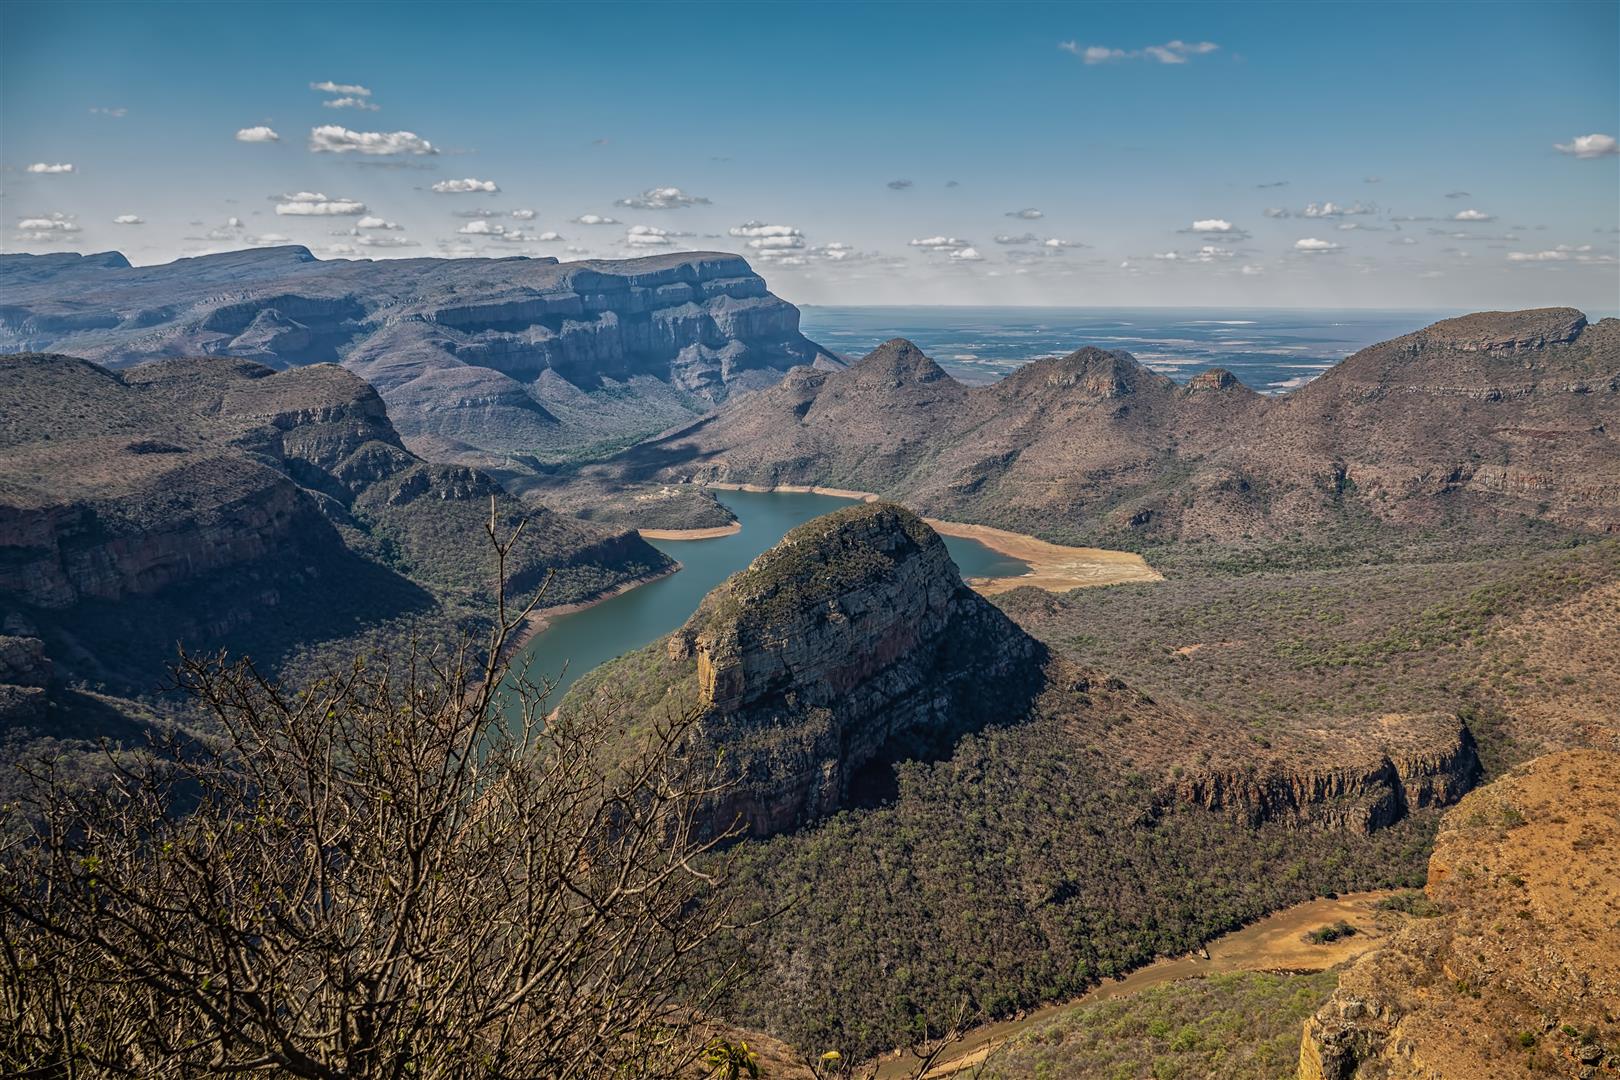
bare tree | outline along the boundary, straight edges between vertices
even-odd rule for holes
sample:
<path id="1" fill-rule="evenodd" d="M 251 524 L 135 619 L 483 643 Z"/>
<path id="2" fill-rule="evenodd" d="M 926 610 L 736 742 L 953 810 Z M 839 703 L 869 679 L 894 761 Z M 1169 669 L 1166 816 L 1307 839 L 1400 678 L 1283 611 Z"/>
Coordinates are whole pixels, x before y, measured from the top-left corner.
<path id="1" fill-rule="evenodd" d="M 140 752 L 108 752 L 105 782 L 75 785 L 39 768 L 31 794 L 0 819 L 0 1072 L 43 1077 L 143 1076 L 268 1072 L 311 1078 L 670 1077 L 701 1068 L 701 1024 L 736 977 L 730 910 L 717 887 L 726 859 L 693 819 L 723 788 L 716 762 L 691 753 L 693 715 L 671 716 L 630 732 L 608 706 L 545 714 L 552 685 L 507 670 L 508 647 L 541 598 L 511 612 L 504 594 L 506 558 L 523 530 L 501 539 L 492 516 L 488 534 L 497 554 L 498 618 L 487 642 L 351 665 L 297 691 L 273 683 L 247 661 L 182 656 L 176 679 L 214 720 L 217 735 L 165 739 Z"/>

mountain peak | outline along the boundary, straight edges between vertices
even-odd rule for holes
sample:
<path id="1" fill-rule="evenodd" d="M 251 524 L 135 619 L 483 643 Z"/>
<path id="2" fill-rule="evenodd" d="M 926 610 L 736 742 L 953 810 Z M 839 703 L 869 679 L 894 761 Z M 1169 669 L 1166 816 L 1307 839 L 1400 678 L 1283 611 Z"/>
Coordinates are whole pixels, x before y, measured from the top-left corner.
<path id="1" fill-rule="evenodd" d="M 1005 379 L 1002 384 L 1014 395 L 1054 391 L 1065 393 L 1077 388 L 1086 396 L 1099 399 L 1123 397 L 1147 388 L 1164 388 L 1173 385 L 1172 381 L 1145 368 L 1128 352 L 1104 350 L 1093 346 L 1087 346 L 1061 357 L 1048 357 L 1024 365 Z"/>
<path id="2" fill-rule="evenodd" d="M 950 378 L 945 371 L 912 342 L 903 338 L 894 338 L 879 345 L 849 369 L 853 373 L 857 373 L 857 381 L 863 384 L 896 387 L 907 384 L 924 384 Z"/>

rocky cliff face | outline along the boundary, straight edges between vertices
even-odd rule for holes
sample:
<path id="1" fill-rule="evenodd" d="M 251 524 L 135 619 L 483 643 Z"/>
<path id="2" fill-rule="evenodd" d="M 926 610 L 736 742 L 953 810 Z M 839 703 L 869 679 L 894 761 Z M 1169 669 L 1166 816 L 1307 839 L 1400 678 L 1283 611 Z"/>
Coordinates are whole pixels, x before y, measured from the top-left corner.
<path id="1" fill-rule="evenodd" d="M 1597 533 L 1620 528 L 1620 319 L 1589 325 L 1581 312 L 1563 308 L 1467 315 L 1359 352 L 1298 391 L 1268 399 L 1219 370 L 1199 374 L 1183 388 L 1141 366 L 1128 354 L 1091 348 L 1029 364 L 985 388 L 958 385 L 904 340 L 887 343 L 847 370 L 799 376 L 623 454 L 596 472 L 619 479 L 825 485 L 873 491 L 938 516 L 1091 538 L 1104 544 L 1150 540 L 1230 541 L 1333 532 L 1351 521 L 1427 527 L 1479 517 L 1523 515 Z"/>
<path id="2" fill-rule="evenodd" d="M 688 686 L 701 717 L 699 738 L 724 752 L 737 784 L 707 814 L 716 830 L 738 825 L 755 837 L 794 829 L 847 805 L 882 795 L 890 762 L 945 753 L 961 734 L 990 724 L 1024 719 L 1041 685 L 1045 650 L 963 583 L 940 537 L 907 510 L 888 504 L 862 504 L 803 525 L 709 595 L 686 625 L 661 644 L 670 680 Z M 587 694 L 622 683 L 610 663 L 581 684 Z"/>
<path id="3" fill-rule="evenodd" d="M 1302 755 L 1292 755 L 1293 762 L 1272 760 L 1257 768 L 1200 769 L 1177 778 L 1172 786 L 1175 800 L 1235 814 L 1255 824 L 1272 820 L 1317 824 L 1367 833 L 1394 823 L 1416 809 L 1450 805 L 1462 797 L 1478 780 L 1480 767 L 1471 732 L 1453 716 L 1383 717 L 1381 727 L 1397 734 L 1397 743 L 1342 754 L 1336 759 L 1310 765 Z"/>
<path id="4" fill-rule="evenodd" d="M 210 649 L 249 624 L 275 632 L 279 647 L 332 635 L 336 627 L 371 618 L 380 620 L 437 600 L 476 606 L 489 591 L 487 554 L 479 539 L 493 499 L 501 521 L 512 522 L 524 512 L 487 476 L 472 469 L 427 464 L 405 449 L 377 393 L 352 373 L 327 364 L 283 372 L 232 360 L 176 360 L 145 366 L 122 375 L 67 356 L 0 357 L 0 602 L 40 625 L 51 650 L 66 649 L 81 674 L 154 686 L 177 638 Z M 670 564 L 633 534 L 535 510 L 512 570 L 511 588 L 521 592 L 555 569 L 557 601 L 576 600 Z M 132 654 L 161 658 L 145 670 Z"/>
<path id="5" fill-rule="evenodd" d="M 554 259 L 318 261 L 304 248 L 288 247 L 188 259 L 161 266 L 134 268 L 120 258 L 0 255 L 0 349 L 61 351 L 117 367 L 164 357 L 211 355 L 242 357 L 276 368 L 340 361 L 379 389 L 402 435 L 494 451 L 576 450 L 581 443 L 656 432 L 711 408 L 734 392 L 771 384 L 792 365 L 838 363 L 799 333 L 797 309 L 775 297 L 740 256 L 689 252 L 630 260 L 559 264 Z"/>
<path id="6" fill-rule="evenodd" d="M 1613 922 L 1620 889 L 1620 754 L 1579 749 L 1541 757 L 1467 796 L 1445 816 L 1430 863 L 1426 893 L 1437 914 L 1420 918 L 1344 972 L 1334 996 L 1304 1026 L 1299 1069 L 1300 1080 L 1339 1080 L 1391 1076 L 1454 1080 L 1541 1075 L 1594 1078 L 1620 1072 L 1620 939 Z"/>

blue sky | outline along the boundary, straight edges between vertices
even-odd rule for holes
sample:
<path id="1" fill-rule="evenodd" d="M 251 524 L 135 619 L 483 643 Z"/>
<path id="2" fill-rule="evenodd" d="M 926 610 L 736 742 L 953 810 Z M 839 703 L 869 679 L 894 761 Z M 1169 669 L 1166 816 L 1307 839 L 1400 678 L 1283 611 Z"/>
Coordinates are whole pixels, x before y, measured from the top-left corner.
<path id="1" fill-rule="evenodd" d="M 1620 155 L 1619 3 L 940 4 L 6 4 L 0 8 L 0 241 L 8 251 L 119 249 L 140 263 L 261 243 L 302 242 L 325 258 L 516 254 L 609 258 L 684 248 L 742 251 L 785 297 L 805 302 L 1490 307 L 1567 303 L 1608 310 L 1620 305 Z M 433 191 L 433 185 L 471 179 L 498 191 Z"/>

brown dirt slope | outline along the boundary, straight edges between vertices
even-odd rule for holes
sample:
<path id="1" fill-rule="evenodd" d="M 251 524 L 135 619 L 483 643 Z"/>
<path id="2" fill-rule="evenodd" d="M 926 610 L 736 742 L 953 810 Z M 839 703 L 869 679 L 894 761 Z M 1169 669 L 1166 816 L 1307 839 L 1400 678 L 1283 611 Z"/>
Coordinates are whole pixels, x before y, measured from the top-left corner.
<path id="1" fill-rule="evenodd" d="M 1431 858 L 1427 894 L 1444 913 L 1415 923 L 1344 972 L 1334 997 L 1305 1024 L 1299 1071 L 1301 1080 L 1349 1080 L 1353 1077 L 1422 1077 L 1428 1080 L 1470 1080 L 1522 1076 L 1596 1077 L 1620 1072 L 1620 754 L 1597 750 L 1574 750 L 1543 756 L 1467 796 L 1446 814 Z"/>

